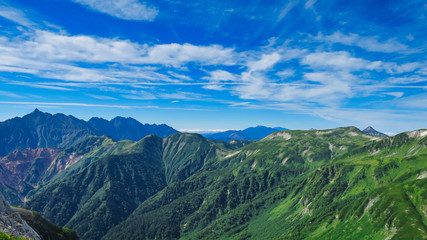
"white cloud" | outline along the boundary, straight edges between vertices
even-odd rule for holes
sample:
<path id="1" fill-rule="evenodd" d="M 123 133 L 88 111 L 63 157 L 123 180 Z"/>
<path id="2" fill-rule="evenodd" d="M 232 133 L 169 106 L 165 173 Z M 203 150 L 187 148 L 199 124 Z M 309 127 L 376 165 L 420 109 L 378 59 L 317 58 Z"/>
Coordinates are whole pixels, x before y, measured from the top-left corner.
<path id="1" fill-rule="evenodd" d="M 28 27 L 32 27 L 36 25 L 36 24 L 27 18 L 23 12 L 17 9 L 2 5 L 0 5 L 0 16 L 5 18 L 18 24 L 24 26 Z"/>
<path id="2" fill-rule="evenodd" d="M 96 104 L 76 103 L 60 103 L 54 102 L 56 103 L 48 102 L 16 102 L 4 101 L 0 101 L 0 104 L 4 104 L 21 105 L 43 106 L 66 106 L 85 107 L 91 107 L 110 108 L 120 108 L 124 109 L 139 108 L 143 108 L 141 107 L 136 107 L 124 105 L 112 105 Z"/>
<path id="3" fill-rule="evenodd" d="M 300 84 L 302 85 L 294 84 L 284 84 L 281 88 L 279 93 L 276 98 L 283 101 L 288 101 L 299 102 L 299 101 L 320 103 L 326 105 L 337 105 L 337 100 L 340 100 L 344 98 L 349 98 L 354 95 L 351 86 L 356 77 L 346 72 L 313 72 L 311 73 L 305 73 L 304 76 L 307 80 L 315 84 Z"/>
<path id="4" fill-rule="evenodd" d="M 33 69 L 24 68 L 12 66 L 0 66 L 0 72 L 7 72 L 24 73 L 28 73 L 33 74 L 37 73 L 37 71 Z"/>
<path id="5" fill-rule="evenodd" d="M 137 0 L 72 0 L 73 2 L 81 4 L 93 10 L 101 12 L 112 16 L 116 18 L 127 20 L 142 21 L 153 21 L 158 14 L 158 10 L 154 7 L 150 7 L 144 4 L 142 4 Z"/>
<path id="6" fill-rule="evenodd" d="M 168 71 L 168 74 L 178 79 L 190 81 L 191 79 L 192 78 L 186 75 L 180 74 L 172 71 Z"/>
<path id="7" fill-rule="evenodd" d="M 291 77 L 295 75 L 295 70 L 291 69 L 287 69 L 280 71 L 275 74 L 279 76 L 282 77 Z"/>
<path id="8" fill-rule="evenodd" d="M 126 92 L 129 94 L 125 94 L 121 95 L 123 97 L 128 99 L 139 100 L 150 100 L 157 99 L 155 95 L 149 92 L 140 90 L 130 90 Z"/>
<path id="9" fill-rule="evenodd" d="M 41 58 L 51 60 L 78 61 L 85 62 L 93 62 L 97 63 L 108 62 L 136 63 L 141 61 L 141 56 L 147 52 L 147 45 L 141 45 L 125 40 L 102 38 L 98 38 L 87 36 L 69 36 L 46 31 L 36 31 L 33 39 L 20 43 L 22 53 L 35 58 Z"/>
<path id="10" fill-rule="evenodd" d="M 309 65 L 314 68 L 332 69 L 339 70 L 352 71 L 364 69 L 372 70 L 377 68 L 383 63 L 379 61 L 371 62 L 365 59 L 352 57 L 349 52 L 343 51 L 339 51 L 335 52 L 324 52 L 312 53 L 305 56 L 300 62 L 305 65 Z"/>
<path id="11" fill-rule="evenodd" d="M 89 96 L 96 99 L 105 100 L 118 100 L 118 99 L 113 97 L 100 95 L 90 94 L 86 94 Z"/>
<path id="12" fill-rule="evenodd" d="M 25 82 L 15 81 L 11 81 L 13 82 L 8 82 L 8 84 L 15 85 L 26 86 L 35 88 L 48 89 L 55 90 L 68 91 L 72 91 L 72 89 L 68 88 L 66 88 L 49 84 L 39 83 Z"/>
<path id="13" fill-rule="evenodd" d="M 225 48 L 219 45 L 201 46 L 197 46 L 189 44 L 179 44 L 174 43 L 170 44 L 162 44 L 153 46 L 149 48 L 147 56 L 142 59 L 141 63 L 154 64 L 158 64 L 178 66 L 191 62 L 194 62 L 203 65 L 231 65 L 235 64 L 234 57 L 234 49 L 230 48 Z"/>
<path id="14" fill-rule="evenodd" d="M 280 12 L 277 18 L 277 20 L 278 22 L 282 20 L 296 4 L 298 2 L 291 1 L 289 2 L 288 2 Z"/>
<path id="15" fill-rule="evenodd" d="M 410 84 L 422 82 L 426 82 L 427 81 L 427 77 L 424 77 L 416 75 L 415 76 L 403 77 L 392 77 L 387 79 L 387 81 L 393 84 Z"/>
<path id="16" fill-rule="evenodd" d="M 426 95 L 425 92 L 423 94 L 419 94 L 401 98 L 395 103 L 398 105 L 402 107 L 408 108 L 421 109 L 427 109 L 427 93 Z"/>
<path id="17" fill-rule="evenodd" d="M 422 64 L 417 62 L 413 62 L 411 63 L 407 63 L 399 65 L 400 64 L 392 63 L 383 63 L 380 67 L 380 68 L 385 70 L 388 73 L 392 74 L 396 74 L 408 72 L 411 72 L 422 66 Z"/>
<path id="18" fill-rule="evenodd" d="M 26 98 L 26 97 L 10 92 L 0 90 L 0 95 L 8 97 L 17 98 Z"/>
<path id="19" fill-rule="evenodd" d="M 304 6 L 305 9 L 309 9 L 313 8 L 313 5 L 318 1 L 316 0 L 307 0 Z"/>
<path id="20" fill-rule="evenodd" d="M 205 89 L 212 90 L 221 91 L 228 90 L 223 86 L 225 85 L 211 84 L 207 84 L 209 85 L 204 85 L 203 88 Z"/>
<path id="21" fill-rule="evenodd" d="M 202 78 L 205 79 L 210 80 L 210 81 L 215 83 L 219 82 L 230 81 L 236 81 L 237 79 L 236 75 L 224 70 L 217 70 L 209 72 L 210 76 Z"/>
<path id="22" fill-rule="evenodd" d="M 246 64 L 249 70 L 249 72 L 260 71 L 266 70 L 272 67 L 281 60 L 281 55 L 275 52 L 276 53 L 268 54 L 264 54 L 262 55 L 260 60 L 256 61 L 251 61 Z"/>
<path id="23" fill-rule="evenodd" d="M 281 55 L 276 52 L 269 54 L 262 54 L 260 60 L 247 61 L 246 65 L 248 69 L 246 72 L 241 73 L 240 79 L 243 84 L 233 88 L 235 93 L 242 99 L 254 99 L 258 100 L 271 98 L 272 90 L 267 77 L 262 73 L 269 69 L 270 69 L 282 59 Z"/>
<path id="24" fill-rule="evenodd" d="M 174 93 L 162 93 L 157 95 L 161 98 L 168 99 L 191 100 L 199 100 L 207 96 L 207 95 L 191 92 L 176 92 Z"/>
<path id="25" fill-rule="evenodd" d="M 347 35 L 337 31 L 331 35 L 327 36 L 320 34 L 316 37 L 318 40 L 325 41 L 333 43 L 339 43 L 350 46 L 357 46 L 368 51 L 377 52 L 383 52 L 387 53 L 404 51 L 408 49 L 407 45 L 399 43 L 396 39 L 388 39 L 382 42 L 379 41 L 377 36 L 372 36 L 364 37 L 357 34 L 353 34 L 351 33 Z"/>
<path id="26" fill-rule="evenodd" d="M 222 47 L 218 45 L 204 46 L 197 46 L 189 44 L 166 44 L 150 46 L 131 42 L 126 40 L 102 38 L 89 36 L 72 36 L 45 31 L 35 30 L 26 33 L 18 38 L 0 37 L 0 71 L 7 72 L 15 72 L 32 74 L 39 77 L 74 82 L 84 82 L 113 83 L 126 82 L 139 85 L 143 84 L 170 83 L 180 84 L 192 80 L 187 76 L 169 71 L 170 76 L 156 72 L 159 68 L 153 66 L 168 67 L 172 66 L 179 67 L 190 62 L 202 65 L 234 65 L 234 49 Z M 77 66 L 81 64 L 102 63 L 102 67 L 91 67 Z M 49 88 L 45 86 L 32 85 L 36 87 Z"/>
<path id="27" fill-rule="evenodd" d="M 238 94 L 240 98 L 245 99 L 263 100 L 264 99 L 272 99 L 272 91 L 271 87 L 268 83 L 268 79 L 262 74 L 257 72 L 244 72 L 241 76 L 242 81 L 246 84 L 236 86 L 234 89 L 237 94 Z"/>
<path id="28" fill-rule="evenodd" d="M 150 46 L 143 44 L 138 44 L 125 40 L 102 38 L 81 35 L 73 36 L 38 30 L 32 35 L 30 39 L 22 40 L 9 39 L 5 37 L 0 38 L 0 49 L 5 57 L 9 56 L 9 58 L 0 62 L 7 62 L 11 64 L 23 59 L 33 59 L 49 61 L 107 63 L 138 64 L 151 64 L 172 65 L 177 66 L 191 62 L 195 62 L 202 65 L 230 65 L 234 64 L 234 49 L 230 48 L 225 48 L 219 45 L 203 46 L 197 46 L 189 44 L 165 44 Z"/>
<path id="29" fill-rule="evenodd" d="M 384 94 L 391 96 L 393 96 L 397 98 L 399 98 L 403 96 L 405 94 L 402 92 L 384 92 Z"/>

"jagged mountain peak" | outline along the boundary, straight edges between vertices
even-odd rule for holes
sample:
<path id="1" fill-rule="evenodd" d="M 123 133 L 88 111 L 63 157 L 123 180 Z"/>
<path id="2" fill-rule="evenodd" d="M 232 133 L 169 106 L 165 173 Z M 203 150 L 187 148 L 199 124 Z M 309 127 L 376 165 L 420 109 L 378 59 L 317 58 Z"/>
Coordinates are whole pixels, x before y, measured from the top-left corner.
<path id="1" fill-rule="evenodd" d="M 137 141 L 150 134 L 154 134 L 163 138 L 175 133 L 178 133 L 178 131 L 169 126 L 164 124 L 160 125 L 152 124 L 143 124 L 134 118 L 118 116 L 109 121 L 102 118 L 91 118 L 88 122 L 92 127 L 116 140 L 123 140 L 125 139 L 130 140 Z"/>
<path id="2" fill-rule="evenodd" d="M 365 128 L 362 132 L 369 135 L 380 136 L 387 136 L 387 135 L 376 130 L 373 127 L 369 126 Z"/>

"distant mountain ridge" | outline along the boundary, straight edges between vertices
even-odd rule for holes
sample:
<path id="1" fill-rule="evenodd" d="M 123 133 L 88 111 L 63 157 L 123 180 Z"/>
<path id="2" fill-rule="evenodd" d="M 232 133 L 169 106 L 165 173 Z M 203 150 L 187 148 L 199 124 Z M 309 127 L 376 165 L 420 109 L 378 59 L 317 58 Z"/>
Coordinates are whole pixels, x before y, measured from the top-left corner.
<path id="1" fill-rule="evenodd" d="M 369 135 L 378 136 L 384 136 L 382 137 L 389 136 L 385 134 L 376 130 L 370 126 L 369 126 L 362 131 L 362 132 Z"/>
<path id="2" fill-rule="evenodd" d="M 179 132 L 166 124 L 156 125 L 158 124 L 143 124 L 136 120 L 132 118 L 116 117 L 109 121 L 101 118 L 93 117 L 88 122 L 92 127 L 116 140 L 122 140 L 126 139 L 128 140 L 137 141 L 143 138 L 148 135 L 153 134 L 163 138 L 175 133 Z"/>
<path id="3" fill-rule="evenodd" d="M 78 140 L 88 135 L 97 134 L 97 131 L 91 127 L 83 120 L 78 119 L 70 115 L 68 116 L 59 113 L 54 115 L 35 109 L 32 113 L 26 115 L 21 118 L 17 117 L 0 123 L 0 156 L 4 156 L 12 152 L 17 149 L 22 150 L 28 148 L 34 149 L 37 148 L 50 148 L 65 147 L 69 146 Z"/>
<path id="4" fill-rule="evenodd" d="M 216 140 L 226 141 L 227 142 L 231 140 L 259 140 L 274 132 L 284 130 L 288 130 L 288 129 L 280 127 L 273 128 L 269 127 L 261 126 L 257 126 L 255 127 L 250 127 L 243 130 L 229 130 L 224 132 L 205 134 L 203 134 L 206 138 Z"/>
<path id="5" fill-rule="evenodd" d="M 107 135 L 117 140 L 124 140 L 124 139 L 137 141 L 150 134 L 154 134 L 163 138 L 178 132 L 178 131 L 164 124 L 159 125 L 153 124 L 143 124 L 132 118 L 116 117 L 110 121 L 100 118 L 92 118 L 87 122 L 70 115 L 67 116 L 61 113 L 55 114 L 46 113 L 36 109 L 33 112 L 22 117 L 16 117 L 0 123 L 0 156 L 5 156 L 16 150 L 22 150 L 28 148 L 34 149 L 39 148 L 65 148 L 82 139 L 90 135 Z"/>

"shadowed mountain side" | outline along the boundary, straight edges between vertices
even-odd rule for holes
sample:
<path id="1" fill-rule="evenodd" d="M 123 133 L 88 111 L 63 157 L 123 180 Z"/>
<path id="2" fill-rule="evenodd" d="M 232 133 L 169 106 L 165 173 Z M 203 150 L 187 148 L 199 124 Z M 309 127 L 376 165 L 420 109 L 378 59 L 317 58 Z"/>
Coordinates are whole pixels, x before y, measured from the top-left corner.
<path id="1" fill-rule="evenodd" d="M 109 121 L 101 118 L 91 118 L 88 122 L 90 126 L 96 129 L 103 134 L 107 135 L 118 141 L 121 140 L 130 140 L 137 141 L 148 135 L 153 134 L 164 138 L 170 135 L 179 132 L 168 125 L 163 124 L 159 125 L 153 124 L 143 124 L 132 118 L 117 117 Z"/>
<path id="2" fill-rule="evenodd" d="M 5 156 L 16 150 L 43 148 L 66 148 L 91 135 L 96 135 L 98 136 L 107 135 L 117 140 L 130 140 L 137 141 L 148 135 L 153 134 L 163 138 L 178 132 L 178 131 L 164 124 L 159 125 L 153 124 L 142 124 L 135 119 L 129 118 L 117 117 L 110 121 L 99 118 L 91 118 L 88 122 L 76 118 L 70 115 L 69 116 L 59 113 L 54 115 L 42 112 L 36 109 L 31 113 L 26 115 L 21 118 L 17 117 L 0 123 L 0 156 Z"/>
<path id="3" fill-rule="evenodd" d="M 0 156 L 5 156 L 16 150 L 22 150 L 28 148 L 34 149 L 37 148 L 61 148 L 69 146 L 78 140 L 90 134 L 96 134 L 96 130 L 91 127 L 84 121 L 71 116 L 67 116 L 63 114 L 57 114 L 53 115 L 48 113 L 44 113 L 36 109 L 35 111 L 21 118 L 17 117 L 0 123 Z"/>

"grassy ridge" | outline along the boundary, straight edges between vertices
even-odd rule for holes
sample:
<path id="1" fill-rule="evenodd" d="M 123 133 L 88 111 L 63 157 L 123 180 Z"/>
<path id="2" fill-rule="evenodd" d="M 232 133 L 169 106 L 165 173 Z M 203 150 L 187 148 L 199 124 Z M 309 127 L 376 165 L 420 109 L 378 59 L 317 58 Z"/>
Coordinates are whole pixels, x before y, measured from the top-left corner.
<path id="1" fill-rule="evenodd" d="M 102 140 L 84 156 L 88 165 L 77 165 L 57 177 L 57 181 L 47 185 L 29 201 L 28 205 L 51 218 L 77 230 L 84 239 L 199 239 L 421 239 L 427 238 L 427 194 L 427 138 L 422 136 L 422 132 L 404 133 L 391 138 L 365 135 L 356 128 L 349 127 L 329 130 L 285 131 L 274 133 L 259 141 L 249 144 L 237 142 L 230 144 L 208 140 L 196 134 L 174 134 L 163 140 L 151 136 L 140 142 Z M 138 181 L 137 177 L 144 177 L 147 181 Z M 53 191 L 56 197 L 50 197 Z"/>
<path id="2" fill-rule="evenodd" d="M 186 180 L 174 185 L 170 185 L 155 196 L 140 205 L 128 219 L 108 232 L 104 239 L 130 238 L 135 239 L 173 239 L 177 238 L 188 239 L 378 239 L 421 239 L 426 238 L 426 178 L 417 179 L 427 168 L 427 161 L 425 139 L 410 138 L 407 134 L 390 138 L 380 138 L 364 135 L 354 128 L 343 128 L 329 131 L 286 131 L 233 151 L 218 155 L 216 160 L 209 162 L 198 172 Z"/>

